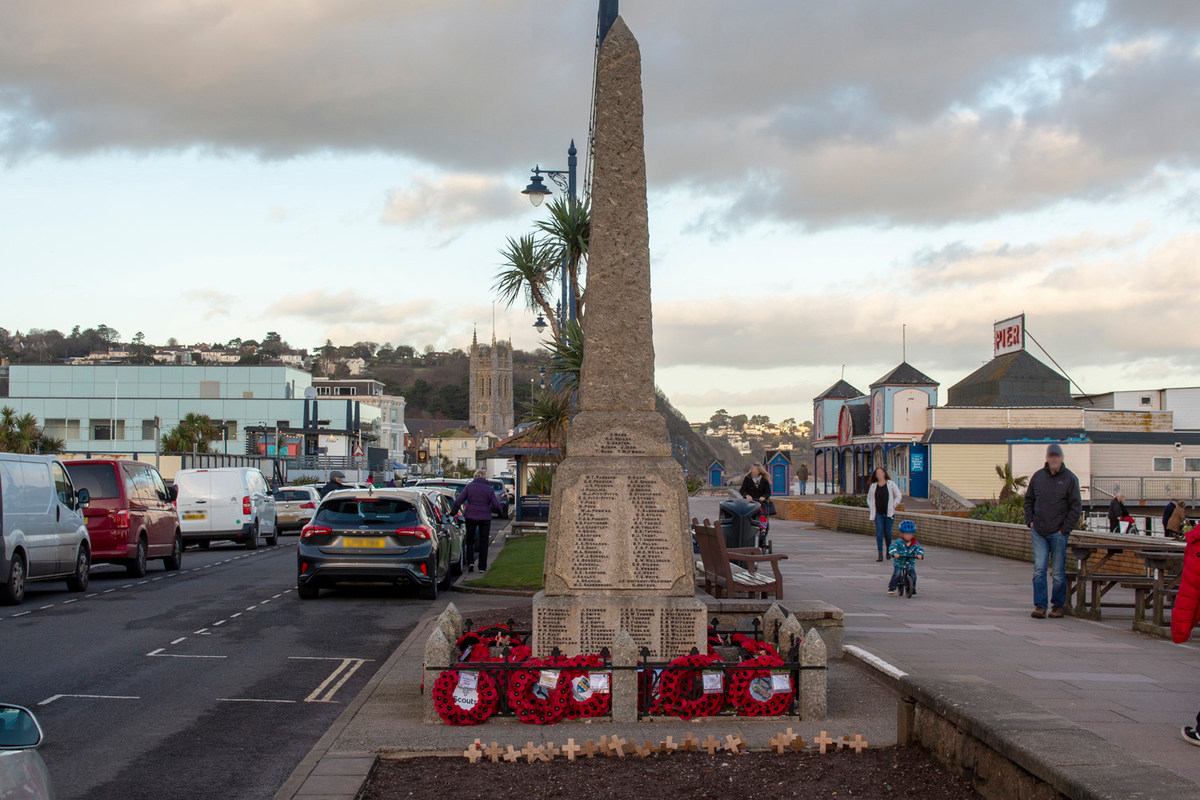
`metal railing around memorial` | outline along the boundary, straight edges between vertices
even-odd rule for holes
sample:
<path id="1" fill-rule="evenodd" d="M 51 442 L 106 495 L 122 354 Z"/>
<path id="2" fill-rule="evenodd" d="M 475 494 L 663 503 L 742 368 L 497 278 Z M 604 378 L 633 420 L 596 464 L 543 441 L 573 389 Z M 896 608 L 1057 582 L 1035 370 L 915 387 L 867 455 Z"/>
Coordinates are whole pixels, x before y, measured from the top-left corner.
<path id="1" fill-rule="evenodd" d="M 693 680 L 685 682 L 684 700 L 696 701 L 704 694 L 702 673 L 715 671 L 723 674 L 722 693 L 728 692 L 728 674 L 740 671 L 775 673 L 787 672 L 790 677 L 791 698 L 787 708 L 780 716 L 798 716 L 800 701 L 800 672 L 815 670 L 828 670 L 826 665 L 806 665 L 799 663 L 800 637 L 792 636 L 782 664 L 767 666 L 760 664 L 747 664 L 748 658 L 740 662 L 721 661 L 701 666 L 678 666 L 668 662 L 651 661 L 649 648 L 641 648 L 637 665 L 613 665 L 609 648 L 602 648 L 599 654 L 603 666 L 595 667 L 553 667 L 561 670 L 611 674 L 618 671 L 636 671 L 638 675 L 638 718 L 671 716 L 663 712 L 654 712 L 655 701 L 663 675 L 668 672 L 693 672 Z M 509 675 L 514 672 L 544 669 L 521 663 L 508 663 L 512 648 L 503 646 L 499 652 L 502 662 L 461 661 L 444 667 L 426 666 L 426 673 L 440 673 L 447 670 L 492 673 L 500 687 L 507 687 Z M 509 620 L 507 628 L 491 627 L 473 631 L 482 638 L 500 635 L 518 636 L 527 643 L 532 632 L 516 630 L 513 620 Z M 758 619 L 753 620 L 753 631 L 720 630 L 714 618 L 714 630 L 709 631 L 726 643 L 734 633 L 741 633 L 759 642 L 763 640 Z M 500 690 L 494 717 L 516 717 L 505 690 Z M 706 716 L 730 717 L 739 716 L 738 709 L 726 699 L 720 711 Z M 472 620 L 464 621 L 464 630 L 472 630 Z M 562 656 L 558 648 L 552 648 L 551 657 Z M 699 650 L 693 646 L 689 655 L 700 655 Z M 776 633 L 778 637 L 779 625 L 776 621 Z M 431 682 L 426 691 L 433 691 Z M 738 645 L 726 644 L 730 648 Z"/>

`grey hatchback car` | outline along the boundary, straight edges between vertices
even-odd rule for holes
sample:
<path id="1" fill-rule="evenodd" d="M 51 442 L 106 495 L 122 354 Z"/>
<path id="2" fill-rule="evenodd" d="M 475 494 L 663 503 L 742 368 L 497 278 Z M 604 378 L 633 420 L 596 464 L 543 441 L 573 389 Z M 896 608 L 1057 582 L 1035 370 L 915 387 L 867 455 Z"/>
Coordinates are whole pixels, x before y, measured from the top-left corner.
<path id="1" fill-rule="evenodd" d="M 332 492 L 323 499 L 311 522 L 302 529 L 298 549 L 298 594 L 301 599 L 316 599 L 322 587 L 328 588 L 340 583 L 384 582 L 400 586 L 416 586 L 422 599 L 436 599 L 439 587 L 448 589 L 452 576 L 452 539 L 445 527 L 439 524 L 431 502 L 423 493 L 411 490 L 389 489 L 379 491 L 352 489 Z"/>

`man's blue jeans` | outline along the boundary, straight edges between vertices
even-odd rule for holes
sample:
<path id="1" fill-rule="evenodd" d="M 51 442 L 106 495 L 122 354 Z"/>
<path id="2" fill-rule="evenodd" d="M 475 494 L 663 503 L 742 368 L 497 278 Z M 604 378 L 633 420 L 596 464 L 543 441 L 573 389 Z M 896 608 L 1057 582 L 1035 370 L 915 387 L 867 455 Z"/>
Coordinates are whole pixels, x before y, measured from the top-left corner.
<path id="1" fill-rule="evenodd" d="M 799 480 L 798 483 L 799 494 L 804 495 L 806 494 L 806 480 Z"/>
<path id="2" fill-rule="evenodd" d="M 885 554 L 890 546 L 892 539 L 891 535 L 894 519 L 883 514 L 876 514 L 875 521 L 877 548 L 880 556 Z"/>
<path id="3" fill-rule="evenodd" d="M 1042 536 L 1038 532 L 1031 530 L 1034 563 L 1033 584 L 1034 606 L 1062 608 L 1066 605 L 1066 587 L 1065 564 L 1066 547 L 1068 536 L 1058 532 Z M 1049 566 L 1052 583 L 1051 601 L 1047 604 L 1047 570 Z"/>

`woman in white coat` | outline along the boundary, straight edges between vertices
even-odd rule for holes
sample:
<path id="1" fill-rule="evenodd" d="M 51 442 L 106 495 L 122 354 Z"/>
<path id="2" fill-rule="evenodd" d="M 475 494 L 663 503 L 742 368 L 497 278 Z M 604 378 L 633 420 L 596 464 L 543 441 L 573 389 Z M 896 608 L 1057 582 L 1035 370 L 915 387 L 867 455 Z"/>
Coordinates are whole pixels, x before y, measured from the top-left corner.
<path id="1" fill-rule="evenodd" d="M 883 561 L 885 556 L 890 559 L 891 532 L 897 507 L 902 499 L 901 492 L 884 467 L 877 467 L 873 474 L 872 481 L 867 490 L 867 498 L 870 517 L 875 526 L 878 555 L 877 561 Z"/>

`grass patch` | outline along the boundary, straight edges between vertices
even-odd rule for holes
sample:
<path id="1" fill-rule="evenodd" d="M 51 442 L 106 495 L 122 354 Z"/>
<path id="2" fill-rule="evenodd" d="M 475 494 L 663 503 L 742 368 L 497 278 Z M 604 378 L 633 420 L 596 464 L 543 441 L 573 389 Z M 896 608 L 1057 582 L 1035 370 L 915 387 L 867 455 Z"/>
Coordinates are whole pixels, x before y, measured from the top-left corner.
<path id="1" fill-rule="evenodd" d="M 542 587 L 545 556 L 546 535 L 531 535 L 508 541 L 486 573 L 478 578 L 464 582 L 466 586 L 482 588 L 526 589 L 538 589 Z"/>

